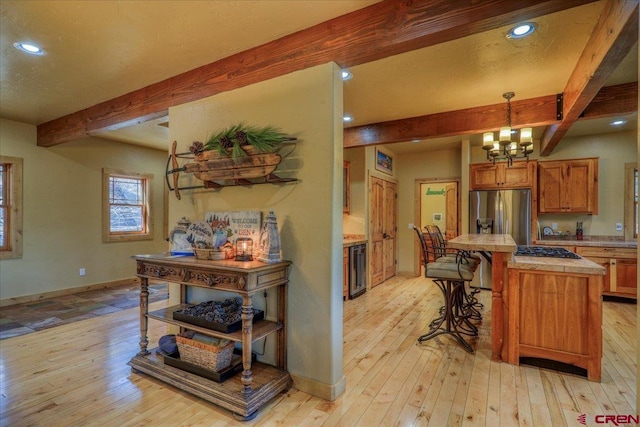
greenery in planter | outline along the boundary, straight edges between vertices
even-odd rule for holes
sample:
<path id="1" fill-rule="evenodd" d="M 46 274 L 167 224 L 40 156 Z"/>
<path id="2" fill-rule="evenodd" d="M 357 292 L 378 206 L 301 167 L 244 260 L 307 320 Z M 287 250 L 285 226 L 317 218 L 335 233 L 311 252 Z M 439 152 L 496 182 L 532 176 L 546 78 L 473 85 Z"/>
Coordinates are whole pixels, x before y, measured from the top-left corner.
<path id="1" fill-rule="evenodd" d="M 242 148 L 244 146 L 251 146 L 261 153 L 268 153 L 276 151 L 283 142 L 296 139 L 289 136 L 273 126 L 259 127 L 247 126 L 240 123 L 212 134 L 206 143 L 195 141 L 189 149 L 194 155 L 204 151 L 215 150 L 222 156 L 229 156 L 235 159 L 248 155 Z"/>

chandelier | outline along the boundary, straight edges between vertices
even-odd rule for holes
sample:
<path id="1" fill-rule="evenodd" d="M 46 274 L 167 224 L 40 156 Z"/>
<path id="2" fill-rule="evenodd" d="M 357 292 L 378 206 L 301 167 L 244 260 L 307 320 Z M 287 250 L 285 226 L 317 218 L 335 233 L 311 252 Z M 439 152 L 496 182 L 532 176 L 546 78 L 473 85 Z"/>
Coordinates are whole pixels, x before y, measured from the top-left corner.
<path id="1" fill-rule="evenodd" d="M 515 96 L 515 92 L 507 92 L 502 95 L 507 101 L 507 126 L 500 127 L 499 134 L 499 139 L 495 141 L 494 132 L 485 132 L 483 135 L 483 143 L 482 147 L 487 153 L 487 159 L 495 163 L 496 160 L 506 160 L 512 166 L 513 159 L 524 158 L 529 159 L 529 156 L 533 151 L 532 128 L 523 128 L 519 130 L 520 135 L 519 142 L 512 139 L 511 116 L 511 107 L 510 100 Z"/>

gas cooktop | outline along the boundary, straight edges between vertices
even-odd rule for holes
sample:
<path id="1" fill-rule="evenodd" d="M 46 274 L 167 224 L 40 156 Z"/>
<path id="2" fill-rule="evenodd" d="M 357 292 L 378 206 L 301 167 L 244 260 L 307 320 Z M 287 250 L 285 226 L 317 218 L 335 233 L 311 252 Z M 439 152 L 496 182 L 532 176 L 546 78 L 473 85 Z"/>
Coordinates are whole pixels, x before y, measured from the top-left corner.
<path id="1" fill-rule="evenodd" d="M 517 252 L 514 254 L 517 256 L 524 256 L 547 257 L 561 258 L 580 259 L 581 257 L 572 252 L 571 252 L 564 248 L 560 247 L 529 246 L 518 246 Z"/>

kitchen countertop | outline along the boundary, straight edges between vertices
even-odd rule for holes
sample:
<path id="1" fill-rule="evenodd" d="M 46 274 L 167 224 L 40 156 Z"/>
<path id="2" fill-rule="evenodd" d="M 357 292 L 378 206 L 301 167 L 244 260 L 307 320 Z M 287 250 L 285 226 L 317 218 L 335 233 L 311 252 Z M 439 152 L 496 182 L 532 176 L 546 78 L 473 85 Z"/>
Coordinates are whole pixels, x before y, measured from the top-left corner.
<path id="1" fill-rule="evenodd" d="M 508 268 L 528 270 L 538 270 L 558 272 L 569 273 L 588 274 L 605 275 L 607 270 L 603 267 L 585 258 L 575 259 L 543 257 L 519 256 L 515 256 L 507 264 Z"/>
<path id="2" fill-rule="evenodd" d="M 564 240 L 556 239 L 550 240 L 542 239 L 533 241 L 533 245 L 546 246 L 580 246 L 603 247 L 635 248 L 637 248 L 637 241 L 608 240 Z"/>
<path id="3" fill-rule="evenodd" d="M 464 234 L 447 241 L 447 246 L 453 248 L 471 251 L 504 252 L 509 252 L 513 253 L 517 250 L 517 246 L 511 235 L 507 234 Z"/>
<path id="4" fill-rule="evenodd" d="M 345 248 L 361 244 L 366 244 L 368 240 L 364 239 L 343 239 L 343 247 Z"/>

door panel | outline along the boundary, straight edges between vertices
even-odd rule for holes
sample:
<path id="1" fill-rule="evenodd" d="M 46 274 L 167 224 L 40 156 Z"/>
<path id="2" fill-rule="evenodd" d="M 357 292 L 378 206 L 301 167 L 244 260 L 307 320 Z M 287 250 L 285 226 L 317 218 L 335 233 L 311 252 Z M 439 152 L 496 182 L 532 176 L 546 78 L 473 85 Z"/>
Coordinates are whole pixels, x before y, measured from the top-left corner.
<path id="1" fill-rule="evenodd" d="M 445 237 L 448 241 L 458 235 L 457 194 L 457 183 L 445 185 L 445 198 L 446 214 Z"/>
<path id="2" fill-rule="evenodd" d="M 397 207 L 397 184 L 375 177 L 371 177 L 370 208 L 370 231 L 371 257 L 371 286 L 373 287 L 396 275 L 396 261 Z"/>
<path id="3" fill-rule="evenodd" d="M 385 180 L 384 185 L 384 206 L 383 210 L 384 220 L 383 249 L 385 262 L 384 267 L 384 279 L 386 280 L 396 275 L 396 238 L 397 228 L 396 226 L 397 184 Z"/>
<path id="4" fill-rule="evenodd" d="M 384 234 L 383 209 L 384 187 L 383 180 L 371 176 L 370 211 L 370 233 L 371 255 L 371 262 L 370 266 L 371 274 L 371 287 L 376 286 L 384 281 L 383 234 Z"/>

